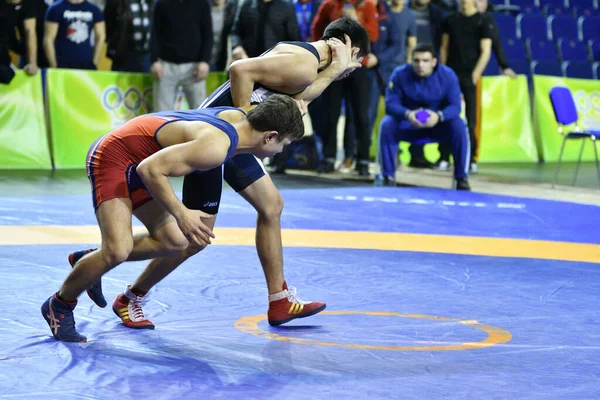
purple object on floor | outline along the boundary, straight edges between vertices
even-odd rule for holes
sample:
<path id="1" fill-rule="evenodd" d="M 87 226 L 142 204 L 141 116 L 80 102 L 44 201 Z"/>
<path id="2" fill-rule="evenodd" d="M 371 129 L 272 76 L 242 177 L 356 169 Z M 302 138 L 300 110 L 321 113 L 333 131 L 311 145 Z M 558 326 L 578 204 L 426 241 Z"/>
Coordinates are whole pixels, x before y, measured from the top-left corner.
<path id="1" fill-rule="evenodd" d="M 415 114 L 416 118 L 419 122 L 423 124 L 426 123 L 430 115 L 428 111 L 424 110 L 420 110 Z"/>

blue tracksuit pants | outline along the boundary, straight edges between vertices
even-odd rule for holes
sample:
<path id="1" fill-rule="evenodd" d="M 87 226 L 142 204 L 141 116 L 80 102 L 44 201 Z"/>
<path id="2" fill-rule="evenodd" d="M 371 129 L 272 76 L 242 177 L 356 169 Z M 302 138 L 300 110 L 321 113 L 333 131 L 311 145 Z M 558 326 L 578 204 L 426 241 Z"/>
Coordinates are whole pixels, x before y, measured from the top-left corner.
<path id="1" fill-rule="evenodd" d="M 380 124 L 379 141 L 379 161 L 381 169 L 381 174 L 385 177 L 389 177 L 393 178 L 395 175 L 398 146 L 401 141 L 412 142 L 425 141 L 428 139 L 434 142 L 449 142 L 454 160 L 454 178 L 459 179 L 466 178 L 468 174 L 470 155 L 470 145 L 468 132 L 465 124 L 460 118 L 456 118 L 440 122 L 432 128 L 415 128 L 408 120 L 404 120 L 399 123 L 391 116 L 387 115 L 382 119 Z"/>

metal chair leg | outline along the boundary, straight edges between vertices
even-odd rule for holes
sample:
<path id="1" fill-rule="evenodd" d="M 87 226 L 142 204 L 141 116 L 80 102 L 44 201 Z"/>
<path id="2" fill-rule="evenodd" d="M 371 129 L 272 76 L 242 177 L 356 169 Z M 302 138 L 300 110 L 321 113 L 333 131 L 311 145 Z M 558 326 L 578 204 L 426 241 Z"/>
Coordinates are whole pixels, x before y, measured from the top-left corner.
<path id="1" fill-rule="evenodd" d="M 554 180 L 552 186 L 552 188 L 554 188 L 557 181 L 558 174 L 560 169 L 561 162 L 563 153 L 567 138 L 565 136 L 563 139 L 563 144 L 562 142 L 561 149 L 559 155 L 557 166 L 555 172 Z"/>
<path id="2" fill-rule="evenodd" d="M 597 172 L 598 181 L 599 183 L 599 188 L 600 186 L 600 165 L 598 157 L 598 153 L 596 144 L 598 143 L 598 140 L 593 140 L 593 144 L 595 156 L 595 160 Z"/>
<path id="3" fill-rule="evenodd" d="M 578 159 L 576 167 L 575 175 L 573 181 L 572 186 L 575 186 L 576 181 L 578 174 L 583 151 L 586 141 L 585 137 L 582 142 Z"/>

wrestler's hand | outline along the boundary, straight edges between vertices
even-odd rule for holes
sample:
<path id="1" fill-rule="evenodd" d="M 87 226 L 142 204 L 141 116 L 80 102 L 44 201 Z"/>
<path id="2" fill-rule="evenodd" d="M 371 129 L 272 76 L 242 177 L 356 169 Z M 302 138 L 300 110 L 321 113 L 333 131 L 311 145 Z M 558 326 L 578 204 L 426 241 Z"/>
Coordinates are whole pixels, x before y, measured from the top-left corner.
<path id="1" fill-rule="evenodd" d="M 300 99 L 294 99 L 298 106 L 302 115 L 303 116 L 307 114 L 308 112 L 308 106 L 306 102 L 304 100 Z"/>
<path id="2" fill-rule="evenodd" d="M 235 61 L 243 59 L 249 58 L 245 50 L 242 46 L 236 46 L 232 51 L 232 61 Z"/>
<path id="3" fill-rule="evenodd" d="M 332 68 L 337 68 L 340 72 L 338 79 L 342 79 L 348 76 L 357 68 L 361 68 L 362 56 L 360 59 L 357 55 L 359 50 L 356 48 L 352 49 L 352 45 L 351 40 L 348 35 L 345 35 L 345 43 L 336 38 L 328 39 L 327 43 L 332 51 L 332 62 L 330 66 Z"/>
<path id="4" fill-rule="evenodd" d="M 198 210 L 193 210 L 187 209 L 181 216 L 178 216 L 177 223 L 181 231 L 189 242 L 201 246 L 206 246 L 211 244 L 211 238 L 215 238 L 215 236 L 211 229 L 206 226 L 202 220 L 202 218 L 212 218 L 213 216 Z"/>

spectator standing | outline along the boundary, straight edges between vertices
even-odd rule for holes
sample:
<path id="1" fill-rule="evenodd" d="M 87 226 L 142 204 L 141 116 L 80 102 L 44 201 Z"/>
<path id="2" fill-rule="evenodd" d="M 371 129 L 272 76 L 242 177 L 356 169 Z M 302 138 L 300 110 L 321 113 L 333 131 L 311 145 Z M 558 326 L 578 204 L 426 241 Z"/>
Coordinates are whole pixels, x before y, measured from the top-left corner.
<path id="1" fill-rule="evenodd" d="M 45 20 L 44 47 L 50 68 L 63 68 L 96 70 L 102 52 L 105 39 L 105 26 L 103 14 L 97 6 L 86 0 L 59 0 L 51 5 L 47 11 Z"/>
<path id="2" fill-rule="evenodd" d="M 340 81 L 333 82 L 321 95 L 323 103 L 327 105 L 326 115 L 318 120 L 324 124 L 322 128 L 317 129 L 323 142 L 323 151 L 325 159 L 319 169 L 320 172 L 329 173 L 334 171 L 337 148 L 337 125 L 341 110 L 341 104 L 344 97 L 349 104 L 356 130 L 357 156 L 357 169 L 360 176 L 368 176 L 370 138 L 368 110 L 369 104 L 369 95 L 371 82 L 368 73 L 367 68 L 376 64 L 376 57 L 371 52 L 363 61 L 363 68 L 358 68 L 347 78 Z M 322 37 L 324 31 L 327 25 L 338 18 L 345 17 L 359 21 L 366 29 L 372 43 L 379 39 L 379 26 L 377 20 L 377 9 L 371 1 L 359 0 L 324 0 L 316 15 L 311 28 L 313 39 Z"/>
<path id="3" fill-rule="evenodd" d="M 471 144 L 471 169 L 476 172 L 477 139 L 475 135 L 477 99 L 476 86 L 490 59 L 494 22 L 490 15 L 478 12 L 476 6 L 476 0 L 461 0 L 461 12 L 452 14 L 444 20 L 440 59 L 441 63 L 447 65 L 454 70 L 458 77 L 460 86 L 465 102 L 465 110 Z M 440 149 L 440 157 L 439 164 L 441 169 L 447 169 L 449 160 L 450 149 L 447 144 L 441 144 Z"/>
<path id="4" fill-rule="evenodd" d="M 493 26 L 492 31 L 492 50 L 498 62 L 498 64 L 501 69 L 503 74 L 514 78 L 518 77 L 514 70 L 511 69 L 501 40 L 500 31 L 497 24 L 492 15 L 491 21 Z M 491 12 L 492 8 L 488 5 L 488 0 L 477 0 L 477 6 L 478 12 L 483 13 Z"/>
<path id="5" fill-rule="evenodd" d="M 107 57 L 112 60 L 111 70 L 115 71 L 148 73 L 150 69 L 150 44 L 152 0 L 107 0 L 104 10 L 104 15 L 107 33 Z"/>
<path id="6" fill-rule="evenodd" d="M 258 56 L 281 41 L 297 41 L 301 40 L 296 13 L 295 4 L 282 0 L 245 0 L 242 4 L 232 31 L 232 57 L 234 61 L 240 59 Z"/>
<path id="7" fill-rule="evenodd" d="M 40 68 L 48 68 L 48 63 L 44 51 L 43 43 L 44 29 L 44 20 L 48 5 L 44 0 L 23 0 L 18 20 L 18 31 L 25 50 L 21 52 L 20 67 L 30 74 L 34 74 Z"/>
<path id="8" fill-rule="evenodd" d="M 210 5 L 207 0 L 156 0 L 153 10 L 151 41 L 151 71 L 154 79 L 153 92 L 155 111 L 162 111 L 174 109 L 179 84 L 181 86 L 191 109 L 198 108 L 206 96 L 206 78 L 210 69 L 209 64 L 211 57 L 213 42 L 212 22 Z"/>
<path id="9" fill-rule="evenodd" d="M 213 45 L 210 66 L 212 71 L 224 71 L 227 67 L 227 62 L 230 57 L 229 46 L 229 38 L 237 10 L 237 0 L 212 0 L 211 13 L 213 36 Z"/>

